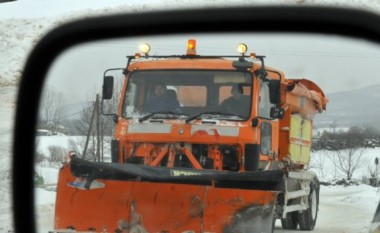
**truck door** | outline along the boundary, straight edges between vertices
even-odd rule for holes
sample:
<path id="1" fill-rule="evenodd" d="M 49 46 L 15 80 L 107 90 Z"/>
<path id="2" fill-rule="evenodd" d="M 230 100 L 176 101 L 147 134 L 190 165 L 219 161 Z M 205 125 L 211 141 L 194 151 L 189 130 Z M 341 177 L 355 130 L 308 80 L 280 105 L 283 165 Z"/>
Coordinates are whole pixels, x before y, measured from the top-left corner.
<path id="1" fill-rule="evenodd" d="M 260 134 L 259 139 L 260 137 L 260 163 L 259 168 L 262 169 L 269 163 L 267 161 L 271 160 L 276 152 L 275 148 L 277 144 L 276 143 L 274 135 L 274 130 L 277 126 L 277 121 L 271 118 L 270 113 L 271 108 L 276 106 L 270 102 L 270 92 L 268 83 L 260 79 L 259 82 L 259 86 L 258 109 L 258 113 L 260 120 L 259 128 Z"/>

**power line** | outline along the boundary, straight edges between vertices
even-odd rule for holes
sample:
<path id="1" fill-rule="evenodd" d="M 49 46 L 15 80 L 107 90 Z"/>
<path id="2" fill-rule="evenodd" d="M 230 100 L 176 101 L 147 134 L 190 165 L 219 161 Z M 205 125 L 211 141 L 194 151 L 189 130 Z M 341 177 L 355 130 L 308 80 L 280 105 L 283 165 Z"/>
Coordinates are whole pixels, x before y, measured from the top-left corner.
<path id="1" fill-rule="evenodd" d="M 373 59 L 380 59 L 380 53 L 358 53 L 343 51 L 342 52 L 329 50 L 330 51 L 314 50 L 288 50 L 278 49 L 254 48 L 252 51 L 259 54 L 270 56 L 298 56 L 305 57 L 303 56 L 314 57 L 323 57 L 327 58 L 331 57 L 346 58 Z M 162 54 L 166 53 L 169 54 L 179 53 L 184 54 L 186 51 L 186 42 L 181 44 L 181 46 L 175 46 L 160 42 L 158 43 L 153 42 L 151 54 Z M 197 50 L 200 55 L 205 54 L 209 55 L 213 53 L 219 53 L 216 55 L 225 55 L 236 54 L 234 46 L 217 46 L 213 45 L 213 47 L 200 45 L 202 46 L 197 46 Z M 138 52 L 138 43 L 131 45 L 133 43 L 124 43 L 126 44 L 118 43 L 102 43 L 97 44 L 92 46 L 100 48 L 113 48 L 126 49 L 125 53 L 133 53 Z"/>
<path id="2" fill-rule="evenodd" d="M 66 115 L 62 117 L 55 119 L 57 120 L 55 121 L 60 120 L 66 119 L 78 114 L 82 113 L 82 109 L 81 111 L 76 112 L 69 115 Z"/>

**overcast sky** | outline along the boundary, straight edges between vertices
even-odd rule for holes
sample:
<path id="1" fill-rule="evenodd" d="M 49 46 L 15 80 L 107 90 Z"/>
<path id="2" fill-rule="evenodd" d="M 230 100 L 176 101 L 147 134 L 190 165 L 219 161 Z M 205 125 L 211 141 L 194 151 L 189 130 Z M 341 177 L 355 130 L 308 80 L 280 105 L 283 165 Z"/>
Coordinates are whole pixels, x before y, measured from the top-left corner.
<path id="1" fill-rule="evenodd" d="M 237 54 L 235 48 L 238 43 L 243 42 L 247 44 L 250 52 L 267 56 L 266 65 L 283 71 L 288 78 L 307 78 L 317 83 L 327 93 L 350 90 L 380 83 L 376 74 L 380 59 L 380 51 L 379 46 L 361 42 L 344 40 L 335 37 L 305 36 L 252 35 L 218 36 L 211 38 L 198 35 L 186 35 L 180 38 L 176 37 L 160 39 L 154 38 L 139 38 L 121 41 L 116 41 L 86 46 L 82 48 L 74 49 L 60 57 L 51 71 L 48 78 L 48 85 L 52 85 L 59 91 L 65 94 L 67 102 L 71 103 L 86 100 L 96 89 L 100 91 L 103 73 L 107 68 L 124 67 L 126 63 L 126 56 L 134 54 L 141 42 L 147 42 L 151 44 L 152 50 L 151 54 L 161 55 L 184 54 L 188 37 L 197 39 L 198 55 L 232 55 Z M 224 1 L 212 0 L 131 0 L 127 2 L 123 0 L 56 0 L 52 1 L 42 0 L 18 0 L 13 2 L 0 4 L 0 19 L 21 18 L 46 18 L 46 22 L 59 18 L 67 20 L 75 16 L 92 14 L 97 9 L 104 13 L 111 13 L 118 9 L 122 9 L 126 12 L 181 7 L 195 7 L 203 4 L 226 5 L 230 3 L 248 3 L 243 0 Z M 299 5 L 326 4 L 343 6 L 350 5 L 355 7 L 380 11 L 380 2 L 367 2 L 359 0 L 346 1 L 342 0 L 299 1 L 295 0 L 256 0 L 249 3 L 256 4 L 270 3 L 275 4 L 294 3 Z M 26 42 L 17 40 L 18 45 Z M 11 47 L 8 40 L 5 47 Z M 10 62 L 6 60 L 5 64 Z"/>
<path id="2" fill-rule="evenodd" d="M 94 93 L 94 89 L 101 89 L 103 72 L 109 68 L 124 67 L 127 61 L 126 56 L 131 55 L 138 51 L 138 45 L 144 42 L 149 42 L 152 48 L 150 55 L 162 55 L 185 54 L 187 39 L 192 38 L 197 39 L 197 54 L 202 55 L 237 55 L 236 47 L 239 42 L 247 43 L 249 51 L 266 56 L 266 65 L 283 71 L 288 78 L 306 78 L 315 82 L 324 90 L 326 94 L 334 92 L 347 91 L 380 83 L 377 71 L 380 59 L 380 47 L 366 42 L 333 36 L 309 35 L 288 35 L 242 34 L 240 35 L 219 35 L 215 36 L 193 35 L 159 38 L 137 38 L 126 40 L 109 41 L 101 43 L 94 43 L 72 49 L 61 56 L 57 61 L 49 73 L 48 84 L 54 86 L 62 91 L 70 93 L 68 102 L 75 102 L 79 99 L 88 98 L 89 94 Z"/>

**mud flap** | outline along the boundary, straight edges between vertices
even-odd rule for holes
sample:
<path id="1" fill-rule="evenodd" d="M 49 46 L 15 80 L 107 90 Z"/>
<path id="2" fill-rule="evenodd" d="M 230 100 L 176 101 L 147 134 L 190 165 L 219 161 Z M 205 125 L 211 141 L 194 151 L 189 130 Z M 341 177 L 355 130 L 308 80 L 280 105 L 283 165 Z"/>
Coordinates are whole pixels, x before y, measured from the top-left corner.
<path id="1" fill-rule="evenodd" d="M 268 204 L 263 206 L 257 205 L 251 206 L 243 209 L 238 212 L 233 219 L 230 225 L 226 227 L 223 231 L 223 233 L 234 233 L 238 232 L 243 233 L 272 233 L 274 229 L 273 223 L 274 223 L 274 204 Z"/>

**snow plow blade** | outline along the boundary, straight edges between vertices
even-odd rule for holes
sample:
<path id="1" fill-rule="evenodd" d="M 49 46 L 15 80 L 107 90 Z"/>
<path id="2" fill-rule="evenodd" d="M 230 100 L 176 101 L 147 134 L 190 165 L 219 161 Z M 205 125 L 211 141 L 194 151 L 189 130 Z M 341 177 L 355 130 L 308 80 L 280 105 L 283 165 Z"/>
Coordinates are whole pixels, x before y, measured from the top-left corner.
<path id="1" fill-rule="evenodd" d="M 73 159 L 71 163 L 61 168 L 58 181 L 55 222 L 55 233 L 69 228 L 76 231 L 109 232 L 139 232 L 184 233 L 219 232 L 228 233 L 232 232 L 253 233 L 272 232 L 274 213 L 274 208 L 278 191 L 282 186 L 281 182 L 283 173 L 278 171 L 247 172 L 243 173 L 223 172 L 212 170 L 201 170 L 152 167 L 140 165 L 128 164 L 95 163 L 79 159 Z"/>

